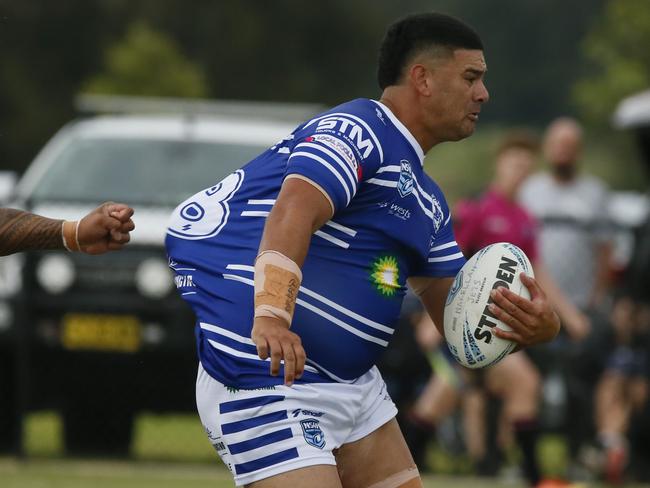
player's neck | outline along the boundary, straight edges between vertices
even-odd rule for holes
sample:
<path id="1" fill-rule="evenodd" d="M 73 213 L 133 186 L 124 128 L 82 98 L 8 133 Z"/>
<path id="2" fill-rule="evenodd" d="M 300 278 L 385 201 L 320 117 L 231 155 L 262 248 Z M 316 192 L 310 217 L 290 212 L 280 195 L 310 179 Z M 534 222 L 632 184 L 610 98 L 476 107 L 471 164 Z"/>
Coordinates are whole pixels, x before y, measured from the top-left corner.
<path id="1" fill-rule="evenodd" d="M 434 146 L 441 141 L 434 140 L 420 121 L 417 102 L 410 100 L 410 94 L 396 85 L 385 89 L 379 101 L 390 109 L 394 116 L 406 127 L 416 140 L 425 154 Z"/>

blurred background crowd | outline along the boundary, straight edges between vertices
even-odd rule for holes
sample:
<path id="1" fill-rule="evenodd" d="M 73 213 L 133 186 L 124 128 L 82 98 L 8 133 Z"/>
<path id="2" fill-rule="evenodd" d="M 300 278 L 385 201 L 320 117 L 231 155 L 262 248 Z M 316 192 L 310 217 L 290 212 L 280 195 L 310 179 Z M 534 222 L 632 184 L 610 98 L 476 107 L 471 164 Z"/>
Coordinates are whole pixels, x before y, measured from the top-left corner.
<path id="1" fill-rule="evenodd" d="M 622 483 L 627 479 L 650 481 L 650 213 L 650 91 L 650 3 L 645 0 L 516 1 L 434 0 L 323 2 L 315 6 L 288 1 L 72 0 L 59 2 L 0 0 L 0 197 L 5 204 L 61 218 L 109 199 L 125 201 L 136 209 L 133 245 L 122 253 L 94 259 L 40 252 L 0 259 L 0 454 L 35 457 L 88 456 L 185 461 L 216 461 L 194 412 L 193 381 L 196 370 L 191 315 L 175 294 L 162 247 L 165 219 L 175 204 L 212 181 L 216 181 L 291 131 L 293 126 L 322 109 L 354 98 L 379 96 L 375 80 L 376 51 L 388 23 L 409 12 L 437 10 L 463 18 L 482 35 L 489 72 L 485 81 L 491 95 L 475 135 L 462 143 L 435 147 L 426 158 L 427 171 L 445 191 L 453 211 L 457 241 L 468 256 L 491 242 L 510 240 L 526 251 L 564 323 L 560 337 L 548 346 L 518 353 L 491 370 L 470 373 L 453 362 L 434 327 L 411 298 L 406 301 L 399 331 L 381 364 L 391 395 L 400 408 L 400 423 L 422 471 L 533 479 L 554 476 Z"/>

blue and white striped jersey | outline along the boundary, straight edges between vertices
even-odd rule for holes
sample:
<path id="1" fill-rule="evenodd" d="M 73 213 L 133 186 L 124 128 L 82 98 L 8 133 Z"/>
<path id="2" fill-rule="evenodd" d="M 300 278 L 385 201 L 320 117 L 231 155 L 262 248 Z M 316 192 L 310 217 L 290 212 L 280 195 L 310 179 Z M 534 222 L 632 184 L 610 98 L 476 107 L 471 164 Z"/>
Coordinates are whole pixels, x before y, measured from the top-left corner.
<path id="1" fill-rule="evenodd" d="M 306 178 L 327 194 L 335 207 L 334 217 L 313 235 L 303 269 L 303 282 L 297 299 L 292 330 L 300 336 L 307 355 L 307 369 L 300 382 L 353 381 L 371 368 L 391 339 L 406 289 L 406 279 L 411 276 L 453 277 L 465 261 L 454 239 L 449 209 L 440 189 L 423 170 L 423 151 L 408 130 L 382 103 L 366 99 L 358 99 L 336 107 L 299 126 L 292 134 L 216 185 L 194 195 L 177 207 L 173 214 L 165 242 L 180 294 L 192 305 L 197 317 L 196 334 L 200 361 L 207 372 L 225 385 L 241 388 L 255 388 L 283 383 L 283 377 L 269 377 L 269 364 L 259 359 L 250 337 L 253 320 L 253 268 L 265 222 L 286 177 Z"/>

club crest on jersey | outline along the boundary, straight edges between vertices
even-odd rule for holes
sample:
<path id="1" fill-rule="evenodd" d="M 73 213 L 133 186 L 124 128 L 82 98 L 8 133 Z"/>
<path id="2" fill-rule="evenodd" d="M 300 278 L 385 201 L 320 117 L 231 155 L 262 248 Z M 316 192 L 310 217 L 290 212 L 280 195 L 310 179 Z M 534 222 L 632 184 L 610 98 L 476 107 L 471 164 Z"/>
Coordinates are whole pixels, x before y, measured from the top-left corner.
<path id="1" fill-rule="evenodd" d="M 325 439 L 325 435 L 321 429 L 319 425 L 319 420 L 312 418 L 307 419 L 300 421 L 301 426 L 305 440 L 308 444 L 313 446 L 321 450 L 326 444 Z"/>
<path id="2" fill-rule="evenodd" d="M 434 195 L 431 195 L 432 199 L 432 203 L 433 221 L 436 233 L 438 232 L 443 223 L 444 215 L 441 206 L 439 202 Z"/>
<path id="3" fill-rule="evenodd" d="M 400 160 L 400 177 L 397 186 L 398 191 L 401 197 L 403 198 L 411 194 L 413 190 L 414 184 L 414 179 L 412 171 L 411 166 L 408 160 Z"/>

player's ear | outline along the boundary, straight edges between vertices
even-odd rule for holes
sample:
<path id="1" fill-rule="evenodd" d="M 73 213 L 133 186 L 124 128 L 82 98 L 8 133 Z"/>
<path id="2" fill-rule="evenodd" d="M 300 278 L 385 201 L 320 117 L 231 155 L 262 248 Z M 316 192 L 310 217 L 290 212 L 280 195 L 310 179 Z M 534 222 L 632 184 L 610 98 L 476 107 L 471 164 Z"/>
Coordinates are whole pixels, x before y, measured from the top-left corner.
<path id="1" fill-rule="evenodd" d="M 409 71 L 409 80 L 418 93 L 424 96 L 431 96 L 433 85 L 430 70 L 425 65 L 417 63 L 410 66 Z"/>

